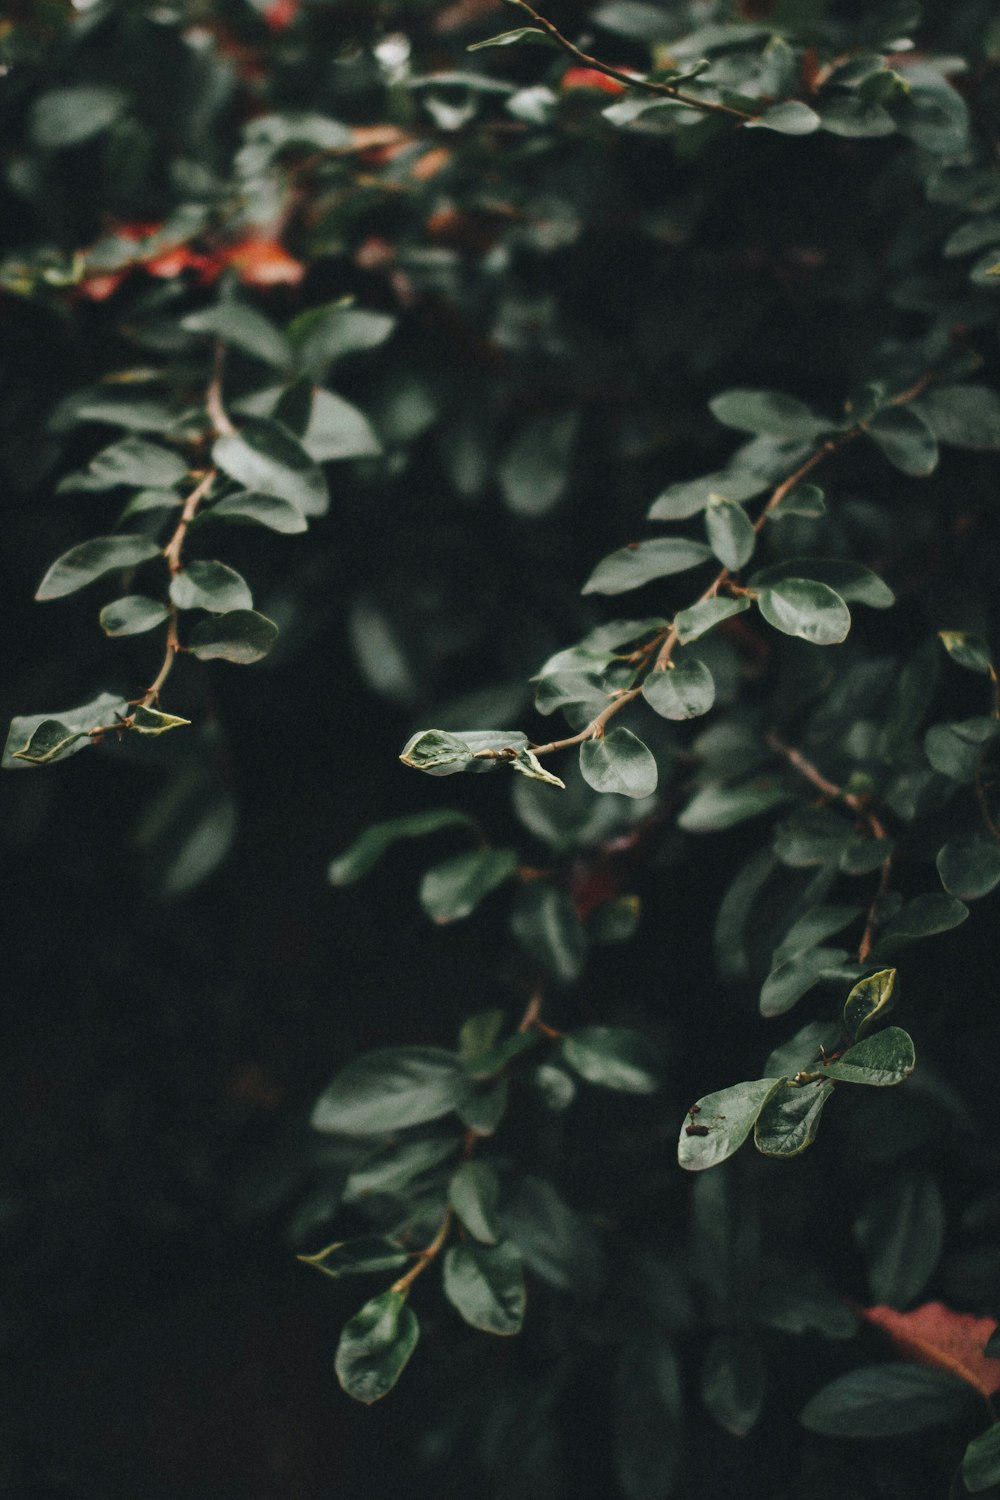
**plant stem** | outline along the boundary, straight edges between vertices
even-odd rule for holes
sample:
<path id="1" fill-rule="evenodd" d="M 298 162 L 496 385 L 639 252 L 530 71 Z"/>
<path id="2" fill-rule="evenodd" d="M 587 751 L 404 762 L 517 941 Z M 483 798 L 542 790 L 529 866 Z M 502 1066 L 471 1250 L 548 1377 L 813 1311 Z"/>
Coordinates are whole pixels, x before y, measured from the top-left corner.
<path id="1" fill-rule="evenodd" d="M 426 1247 L 418 1253 L 414 1265 L 391 1286 L 390 1290 L 405 1295 L 414 1281 L 422 1274 L 442 1250 L 447 1239 L 454 1217 L 453 1210 L 450 1205 L 446 1209 L 441 1225 L 434 1237 Z"/>

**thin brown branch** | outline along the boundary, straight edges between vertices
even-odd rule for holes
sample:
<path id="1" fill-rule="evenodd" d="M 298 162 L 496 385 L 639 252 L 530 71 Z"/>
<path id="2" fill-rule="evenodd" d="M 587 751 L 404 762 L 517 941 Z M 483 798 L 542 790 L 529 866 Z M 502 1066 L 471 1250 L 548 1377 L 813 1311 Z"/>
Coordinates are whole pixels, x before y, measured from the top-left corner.
<path id="1" fill-rule="evenodd" d="M 506 0 L 507 4 L 528 16 L 536 27 L 546 33 L 559 48 L 580 63 L 601 73 L 627 86 L 662 97 L 675 100 L 701 112 L 724 115 L 742 122 L 755 118 L 752 114 L 732 106 L 706 100 L 690 94 L 671 84 L 633 75 L 605 63 L 580 49 L 561 33 L 555 25 L 537 12 L 526 0 Z"/>
<path id="2" fill-rule="evenodd" d="M 165 653 L 159 672 L 151 685 L 137 702 L 137 706 L 146 707 L 158 700 L 159 694 L 171 671 L 180 647 L 178 632 L 178 611 L 176 605 L 171 604 L 165 646 Z"/>
<path id="3" fill-rule="evenodd" d="M 213 371 L 206 395 L 206 408 L 216 432 L 220 435 L 234 436 L 237 430 L 226 412 L 222 397 L 222 384 L 225 356 L 225 347 L 221 340 L 216 342 L 213 360 Z"/>
<path id="4" fill-rule="evenodd" d="M 418 1252 L 414 1265 L 390 1287 L 391 1292 L 406 1294 L 412 1284 L 427 1268 L 440 1253 L 448 1237 L 454 1217 L 453 1210 L 450 1205 L 446 1209 L 441 1225 L 434 1237 L 424 1249 Z"/>

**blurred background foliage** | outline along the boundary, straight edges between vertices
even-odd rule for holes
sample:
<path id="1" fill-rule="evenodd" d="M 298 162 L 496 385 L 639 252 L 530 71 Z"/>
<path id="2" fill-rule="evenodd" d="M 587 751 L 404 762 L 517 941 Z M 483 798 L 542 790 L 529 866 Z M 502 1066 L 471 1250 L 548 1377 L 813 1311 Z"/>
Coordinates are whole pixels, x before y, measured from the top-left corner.
<path id="1" fill-rule="evenodd" d="M 712 959 L 719 900 L 762 842 L 757 824 L 686 837 L 662 817 L 612 873 L 643 905 L 637 942 L 593 949 L 585 980 L 555 998 L 552 1021 L 641 1023 L 663 1046 L 666 1086 L 654 1100 L 585 1095 L 561 1113 L 524 1083 L 502 1148 L 544 1176 L 617 1247 L 611 1290 L 566 1292 L 533 1277 L 526 1331 L 516 1342 L 479 1338 L 428 1290 L 421 1355 L 390 1402 L 366 1412 L 340 1395 L 329 1362 L 339 1328 L 358 1301 L 293 1260 L 330 1227 L 341 1160 L 308 1126 L 312 1104 L 336 1067 L 371 1047 L 452 1040 L 468 1012 L 500 1006 L 515 1023 L 534 979 L 495 902 L 467 923 L 435 927 L 414 900 L 427 852 L 403 845 L 363 885 L 332 891 L 326 865 L 371 822 L 449 802 L 538 863 L 550 858 L 534 798 L 508 777 L 426 781 L 398 765 L 399 746 L 415 728 L 531 722 L 531 673 L 605 616 L 579 589 L 600 556 L 633 537 L 664 486 L 723 466 L 733 445 L 706 402 L 726 387 L 778 387 L 830 411 L 894 349 L 897 369 L 945 347 L 1000 384 L 988 264 L 999 242 L 1000 27 L 988 0 L 876 6 L 796 0 L 554 6 L 550 18 L 615 66 L 645 68 L 676 39 L 727 24 L 758 40 L 718 63 L 751 100 L 778 93 L 758 58 L 773 35 L 792 37 L 794 95 L 811 48 L 885 52 L 914 27 L 919 56 L 953 57 L 936 115 L 869 137 L 609 123 L 612 90 L 566 76 L 566 60 L 540 48 L 464 52 L 514 21 L 494 0 L 385 4 L 295 0 L 10 0 L 0 25 L 0 424 L 5 523 L 5 718 L 136 689 L 151 666 L 145 639 L 103 640 L 91 604 L 35 605 L 33 589 L 56 553 L 115 524 L 107 496 L 55 490 L 121 430 L 157 430 L 141 403 L 168 404 L 180 426 L 204 401 L 205 339 L 181 324 L 223 294 L 284 326 L 299 311 L 347 297 L 385 323 L 330 355 L 329 385 L 370 423 L 371 451 L 329 464 L 331 511 L 302 537 L 238 531 L 228 548 L 282 636 L 266 662 L 249 670 L 181 662 L 169 706 L 196 726 L 164 741 L 110 744 L 50 771 L 6 776 L 0 794 L 7 877 L 6 1127 L 0 1146 L 4 1377 L 0 1493 L 21 1496 L 276 1497 L 626 1496 L 684 1496 L 946 1496 L 976 1418 L 874 1443 L 820 1437 L 798 1424 L 802 1401 L 848 1367 L 890 1357 L 875 1328 L 856 1335 L 848 1303 L 938 1301 L 985 1318 L 1000 1312 L 994 931 L 989 900 L 903 972 L 906 1015 L 922 1065 L 905 1095 L 842 1111 L 803 1161 L 774 1163 L 748 1153 L 693 1184 L 675 1168 L 674 1140 L 689 1099 L 755 1073 L 779 1036 L 757 1013 L 761 957 Z M 978 681 L 916 652 L 942 627 L 994 632 L 1000 550 L 994 441 L 950 449 L 929 479 L 908 479 L 866 444 L 837 460 L 838 510 L 801 543 L 873 561 L 898 593 L 896 609 L 865 614 L 859 660 L 909 661 L 917 699 L 939 669 L 938 720 L 985 712 Z M 753 630 L 726 638 L 712 662 L 728 722 L 827 692 L 797 657 L 771 700 L 774 646 Z M 676 1432 L 641 1404 L 661 1376 L 617 1351 L 650 1318 L 673 1336 L 686 1374 Z M 898 1279 L 873 1267 L 867 1224 L 903 1175 L 919 1211 Z M 931 807 L 902 868 L 907 895 L 927 888 L 940 838 L 977 826 L 972 802 Z M 747 1344 L 767 1351 L 767 1394 L 704 1398 L 706 1351 L 721 1332 L 745 1351 L 732 1367 L 763 1381 Z M 752 1307 L 763 1282 L 813 1277 L 820 1319 L 804 1337 Z M 225 370 L 232 409 L 261 383 L 260 361 L 236 345 Z M 965 256 L 941 248 L 970 219 Z M 577 894 L 603 872 L 573 865 Z"/>

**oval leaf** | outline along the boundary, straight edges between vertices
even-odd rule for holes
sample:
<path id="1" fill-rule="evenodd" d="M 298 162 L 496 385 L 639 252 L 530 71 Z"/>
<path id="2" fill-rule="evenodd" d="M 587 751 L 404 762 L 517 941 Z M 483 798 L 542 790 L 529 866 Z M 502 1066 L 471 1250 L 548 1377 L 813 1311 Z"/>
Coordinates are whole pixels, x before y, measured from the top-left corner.
<path id="1" fill-rule="evenodd" d="M 305 516 L 324 515 L 328 509 L 329 499 L 326 481 L 316 463 L 292 433 L 278 422 L 265 418 L 246 418 L 238 433 L 224 435 L 217 440 L 213 449 L 213 460 L 224 472 L 251 491 L 259 491 L 287 500 Z"/>
<path id="2" fill-rule="evenodd" d="M 465 1161 L 457 1170 L 451 1180 L 449 1191 L 449 1202 L 468 1231 L 476 1239 L 487 1244 L 496 1244 L 500 1237 L 496 1214 L 500 1191 L 500 1184 L 495 1170 L 485 1162 Z"/>
<path id="3" fill-rule="evenodd" d="M 651 672 L 643 682 L 642 695 L 651 708 L 665 718 L 678 721 L 694 718 L 709 712 L 715 702 L 715 684 L 709 669 L 699 660 L 689 659 L 663 672 Z"/>
<path id="4" fill-rule="evenodd" d="M 353 1060 L 338 1074 L 314 1106 L 311 1123 L 316 1130 L 353 1136 L 379 1134 L 436 1119 L 450 1112 L 470 1092 L 470 1082 L 457 1054 L 436 1047 L 404 1047 L 379 1050 Z"/>
<path id="5" fill-rule="evenodd" d="M 843 641 L 849 632 L 851 623 L 850 613 L 842 598 L 825 584 L 809 579 L 790 578 L 779 583 L 763 588 L 757 598 L 758 608 L 765 619 L 781 632 L 804 639 L 815 645 L 831 645 Z"/>
<path id="6" fill-rule="evenodd" d="M 109 572 L 133 568 L 160 555 L 160 549 L 156 543 L 141 535 L 120 535 L 94 538 L 77 545 L 57 559 L 47 571 L 35 595 L 36 600 L 44 601 L 66 596 L 82 588 Z"/>
<path id="7" fill-rule="evenodd" d="M 219 614 L 230 611 L 252 610 L 253 600 L 249 587 L 237 571 L 218 561 L 196 560 L 189 563 L 185 569 L 174 577 L 170 586 L 170 598 L 179 609 L 199 608 Z"/>
<path id="8" fill-rule="evenodd" d="M 582 594 L 597 593 L 615 595 L 637 588 L 653 580 L 691 569 L 711 557 L 711 549 L 704 544 L 681 538 L 663 538 L 634 544 L 614 552 L 599 563 L 582 589 Z"/>
<path id="9" fill-rule="evenodd" d="M 99 616 L 100 626 L 109 637 L 128 636 L 144 632 L 154 628 L 168 618 L 169 609 L 162 601 L 139 595 L 129 595 L 103 607 Z"/>
<path id="10" fill-rule="evenodd" d="M 635 799 L 649 797 L 656 789 L 658 776 L 656 761 L 646 745 L 628 729 L 620 727 L 603 737 L 586 741 L 580 746 L 580 768 L 583 778 L 595 791 L 623 795 Z"/>
<path id="11" fill-rule="evenodd" d="M 389 1290 L 366 1303 L 343 1329 L 335 1359 L 336 1376 L 347 1394 L 367 1405 L 386 1395 L 397 1382 L 418 1341 L 420 1324 L 401 1293 Z"/>
<path id="12" fill-rule="evenodd" d="M 192 632 L 187 649 L 202 660 L 221 659 L 238 664 L 251 664 L 259 660 L 269 652 L 277 637 L 278 628 L 274 622 L 258 612 L 242 609 L 215 616 L 199 624 Z"/>
<path id="13" fill-rule="evenodd" d="M 754 1127 L 754 1139 L 757 1149 L 764 1155 L 778 1157 L 797 1156 L 814 1141 L 822 1112 L 833 1090 L 833 1083 L 807 1084 L 799 1087 L 784 1078 L 762 1107 Z"/>
<path id="14" fill-rule="evenodd" d="M 589 1026 L 568 1033 L 562 1045 L 562 1053 L 567 1063 L 588 1082 L 626 1093 L 645 1094 L 655 1091 L 659 1085 L 659 1058 L 647 1038 L 637 1031 L 628 1028 L 601 1026 Z"/>
<path id="15" fill-rule="evenodd" d="M 767 1099 L 784 1081 L 771 1078 L 741 1083 L 703 1097 L 692 1108 L 681 1129 L 678 1146 L 679 1165 L 687 1170 L 698 1171 L 717 1165 L 728 1158 L 743 1144 L 753 1127 Z"/>
<path id="16" fill-rule="evenodd" d="M 447 1251 L 444 1262 L 443 1286 L 446 1296 L 468 1324 L 483 1331 L 504 1336 L 518 1334 L 523 1322 L 526 1300 L 522 1263 L 518 1252 L 508 1240 L 494 1246 L 454 1245 Z"/>
<path id="17" fill-rule="evenodd" d="M 731 571 L 737 571 L 748 562 L 754 551 L 756 543 L 756 532 L 743 507 L 721 495 L 713 494 L 705 513 L 706 530 L 709 542 L 716 557 Z"/>

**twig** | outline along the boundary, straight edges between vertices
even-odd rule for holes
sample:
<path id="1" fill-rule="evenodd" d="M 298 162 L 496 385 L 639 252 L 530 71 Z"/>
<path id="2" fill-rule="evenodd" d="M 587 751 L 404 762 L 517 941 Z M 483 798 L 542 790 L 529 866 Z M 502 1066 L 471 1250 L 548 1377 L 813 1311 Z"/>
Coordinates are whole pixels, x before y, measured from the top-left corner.
<path id="1" fill-rule="evenodd" d="M 442 1250 L 449 1234 L 454 1215 L 450 1204 L 446 1209 L 441 1225 L 434 1237 L 424 1249 L 418 1252 L 414 1265 L 390 1287 L 391 1292 L 406 1294 L 412 1284 L 427 1268 Z"/>

